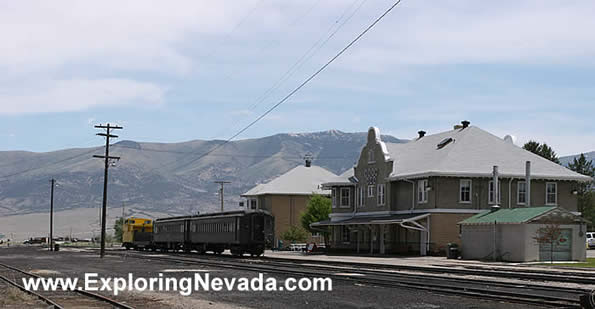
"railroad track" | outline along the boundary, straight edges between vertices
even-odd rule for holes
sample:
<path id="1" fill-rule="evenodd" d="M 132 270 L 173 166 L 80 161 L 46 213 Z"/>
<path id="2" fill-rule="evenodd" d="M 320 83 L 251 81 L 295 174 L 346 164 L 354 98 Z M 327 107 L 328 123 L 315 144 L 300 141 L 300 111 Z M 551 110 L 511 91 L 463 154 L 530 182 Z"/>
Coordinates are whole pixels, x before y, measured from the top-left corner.
<path id="1" fill-rule="evenodd" d="M 8 265 L 0 263 L 0 280 L 1 280 L 18 289 L 37 298 L 48 305 L 51 308 L 61 309 L 62 308 L 114 308 L 131 309 L 135 308 L 128 305 L 109 298 L 102 295 L 82 290 L 64 290 L 60 287 L 55 291 L 47 291 L 43 290 L 35 291 L 28 291 L 22 284 L 22 278 L 42 278 L 42 277 Z"/>
<path id="2" fill-rule="evenodd" d="M 240 258 L 240 260 L 251 261 L 261 261 L 281 263 L 290 263 L 294 265 L 307 265 L 316 264 L 359 269 L 373 268 L 380 270 L 407 271 L 414 272 L 440 274 L 451 274 L 469 276 L 476 276 L 525 280 L 548 282 L 556 282 L 595 285 L 595 272 L 591 273 L 583 272 L 565 272 L 563 273 L 545 269 L 539 270 L 512 268 L 508 269 L 471 266 L 464 265 L 460 268 L 440 266 L 391 265 L 387 264 L 382 265 L 366 263 L 329 261 L 318 261 L 280 258 L 263 256 L 258 258 Z M 228 255 L 200 255 L 200 259 L 219 260 L 224 259 L 237 260 L 239 258 Z M 177 253 L 172 253 L 178 256 L 191 256 L 196 258 L 197 254 Z M 114 252 L 127 252 L 125 251 L 111 251 Z M 146 251 L 142 253 L 151 254 Z"/>
<path id="3" fill-rule="evenodd" d="M 355 282 L 362 284 L 390 287 L 410 288 L 445 294 L 452 294 L 491 300 L 523 303 L 541 306 L 572 308 L 580 307 L 579 297 L 589 290 L 584 290 L 544 286 L 542 285 L 510 283 L 471 279 L 454 278 L 413 274 L 390 272 L 359 268 L 339 267 L 328 265 L 308 265 L 304 263 L 291 263 L 294 261 L 274 261 L 258 259 L 223 259 L 210 257 L 197 259 L 197 255 L 178 255 L 166 256 L 154 254 L 131 252 L 111 252 L 107 254 L 120 255 L 147 260 L 154 260 L 241 270 L 307 277 L 329 277 L 335 280 Z M 309 264 L 316 264 L 311 260 Z"/>
<path id="4" fill-rule="evenodd" d="M 411 271 L 427 273 L 445 274 L 452 274 L 504 278 L 526 280 L 562 282 L 567 283 L 584 284 L 595 285 L 595 272 L 591 273 L 581 272 L 566 272 L 562 273 L 545 269 L 543 271 L 537 270 L 525 269 L 521 270 L 517 268 L 513 269 L 505 269 L 478 267 L 463 266 L 459 268 L 439 266 L 424 266 L 402 265 L 379 265 L 366 263 L 327 261 L 322 261 L 302 260 L 292 259 L 290 263 L 299 264 L 318 264 L 353 267 L 360 268 L 368 268 L 373 267 L 377 269 L 404 271 Z M 290 260 L 285 258 L 261 257 L 262 260 L 282 262 Z"/>

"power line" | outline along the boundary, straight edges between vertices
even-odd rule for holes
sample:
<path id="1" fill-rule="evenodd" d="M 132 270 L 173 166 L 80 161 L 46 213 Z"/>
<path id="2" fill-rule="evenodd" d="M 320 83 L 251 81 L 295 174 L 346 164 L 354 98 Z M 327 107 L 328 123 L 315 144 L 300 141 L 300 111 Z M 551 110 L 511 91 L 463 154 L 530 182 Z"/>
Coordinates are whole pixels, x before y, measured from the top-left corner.
<path id="1" fill-rule="evenodd" d="M 162 153 L 168 153 L 182 155 L 187 155 L 194 154 L 193 152 L 168 150 L 147 148 L 139 148 L 123 145 L 117 144 L 113 144 L 112 147 L 117 147 L 129 149 L 143 152 L 142 151 Z M 270 158 L 272 155 L 257 155 L 235 154 L 211 154 L 211 156 L 228 157 L 234 157 L 257 158 Z M 320 156 L 318 157 L 311 157 L 315 160 L 332 160 L 353 159 L 348 156 Z M 302 160 L 304 156 L 296 155 L 294 156 L 277 156 L 286 159 L 291 159 Z"/>
<path id="2" fill-rule="evenodd" d="M 95 151 L 101 147 L 95 147 L 90 150 L 79 154 L 74 156 L 73 156 L 63 159 L 44 165 L 36 167 L 31 168 L 17 172 L 10 174 L 0 176 L 0 179 L 7 178 L 15 176 L 44 168 L 64 162 L 70 160 L 87 155 Z"/>
<path id="3" fill-rule="evenodd" d="M 351 4 L 336 20 L 326 32 L 327 36 L 323 35 L 291 66 L 275 81 L 271 87 L 270 87 L 256 99 L 254 103 L 250 105 L 249 110 L 253 110 L 260 104 L 270 97 L 278 88 L 290 78 L 308 61 L 322 49 L 330 39 L 332 39 L 337 32 L 355 15 L 367 0 L 362 0 L 353 12 L 344 20 L 343 19 L 347 14 L 359 0 L 354 0 Z M 338 23 L 338 27 L 334 30 Z M 343 21 L 339 23 L 342 19 Z"/>
<path id="4" fill-rule="evenodd" d="M 213 48 L 210 51 L 205 58 L 210 58 L 221 46 L 222 45 L 227 42 L 233 33 L 242 25 L 243 25 L 256 10 L 264 1 L 265 0 L 259 0 L 252 8 L 232 29 L 232 30 L 227 33 L 226 34 L 222 40 Z"/>
<path id="5" fill-rule="evenodd" d="M 361 33 L 334 56 L 320 68 L 299 85 L 282 99 L 246 126 L 226 140 L 222 143 L 217 145 L 213 148 L 187 163 L 186 166 L 191 164 L 199 160 L 225 145 L 238 136 L 247 130 L 278 107 L 285 102 L 324 70 L 360 39 L 389 13 L 402 1 L 398 0 L 392 5 L 366 28 Z"/>

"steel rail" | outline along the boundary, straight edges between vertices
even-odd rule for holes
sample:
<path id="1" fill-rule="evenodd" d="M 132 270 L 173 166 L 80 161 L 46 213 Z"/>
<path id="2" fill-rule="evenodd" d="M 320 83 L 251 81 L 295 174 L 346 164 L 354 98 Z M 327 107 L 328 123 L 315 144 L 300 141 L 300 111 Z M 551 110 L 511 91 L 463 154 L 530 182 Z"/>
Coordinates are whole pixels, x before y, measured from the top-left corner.
<path id="1" fill-rule="evenodd" d="M 179 258 L 171 256 L 144 255 L 138 254 L 126 254 L 127 257 L 143 259 L 149 259 L 190 264 L 197 264 L 222 268 L 274 273 L 307 276 L 324 276 L 343 281 L 352 281 L 390 287 L 397 287 L 419 289 L 435 292 L 459 295 L 493 300 L 524 303 L 537 305 L 558 307 L 562 306 L 579 307 L 579 299 L 577 293 L 576 298 L 569 298 L 537 294 L 512 292 L 465 286 L 459 286 L 453 285 L 450 281 L 445 284 L 438 284 L 430 281 L 436 281 L 436 278 L 417 278 L 418 281 L 407 280 L 395 281 L 394 279 L 399 276 L 393 276 L 387 273 L 384 278 L 380 277 L 376 273 L 374 277 L 363 277 L 355 275 L 340 275 L 309 271 L 299 270 L 292 266 L 283 265 L 282 268 L 276 267 L 272 264 L 249 264 L 244 262 L 236 263 L 225 262 L 213 260 L 194 260 Z M 518 285 L 513 283 L 507 287 L 513 288 Z M 553 287 L 550 291 L 559 291 Z M 448 281 L 447 277 L 442 281 Z M 309 267 L 302 265 L 305 268 Z"/>
<path id="2" fill-rule="evenodd" d="M 32 295 L 36 297 L 42 301 L 56 309 L 63 309 L 63 307 L 46 297 L 33 291 L 31 291 L 13 281 L 2 275 L 0 275 L 0 280 L 2 280 L 13 286 L 26 293 Z"/>
<path id="3" fill-rule="evenodd" d="M 286 261 L 290 260 L 292 263 L 301 264 L 316 263 L 328 265 L 338 265 L 364 267 L 377 267 L 387 269 L 415 271 L 433 273 L 446 273 L 468 275 L 474 275 L 505 278 L 538 280 L 543 281 L 551 281 L 582 284 L 595 284 L 595 273 L 591 274 L 585 273 L 557 273 L 550 271 L 546 273 L 535 270 L 522 270 L 520 271 L 515 269 L 503 270 L 460 269 L 438 266 L 429 267 L 425 266 L 401 265 L 384 265 L 356 262 L 324 261 L 302 260 L 271 257 L 259 257 L 263 260 L 280 261 Z"/>
<path id="4" fill-rule="evenodd" d="M 117 308 L 128 309 L 135 309 L 135 308 L 126 304 L 122 303 L 100 294 L 90 292 L 85 290 L 76 289 L 70 291 L 89 297 L 94 298 L 101 301 L 108 303 L 113 306 Z M 29 276 L 36 278 L 43 278 L 43 277 L 33 274 L 12 266 L 0 262 L 0 266 L 4 267 L 23 274 Z M 61 306 L 57 305 L 57 308 L 62 308 Z"/>
<path id="5" fill-rule="evenodd" d="M 327 261 L 302 260 L 298 259 L 283 258 L 262 256 L 257 258 L 249 258 L 253 260 L 271 261 L 298 264 L 310 264 L 314 263 L 324 265 L 342 266 L 364 268 L 374 267 L 377 269 L 414 271 L 429 273 L 441 273 L 470 275 L 527 280 L 550 281 L 580 284 L 595 284 L 595 271 L 593 274 L 577 272 L 566 272 L 562 273 L 558 272 L 545 270 L 543 273 L 536 270 L 521 270 L 515 269 L 501 270 L 487 269 L 469 268 L 464 265 L 465 269 L 459 269 L 450 267 L 436 266 L 393 265 L 385 264 L 382 265 L 376 264 L 357 262 Z M 215 256 L 209 255 L 201 255 L 201 258 L 208 259 L 228 259 L 239 259 L 237 257 L 222 255 Z"/>

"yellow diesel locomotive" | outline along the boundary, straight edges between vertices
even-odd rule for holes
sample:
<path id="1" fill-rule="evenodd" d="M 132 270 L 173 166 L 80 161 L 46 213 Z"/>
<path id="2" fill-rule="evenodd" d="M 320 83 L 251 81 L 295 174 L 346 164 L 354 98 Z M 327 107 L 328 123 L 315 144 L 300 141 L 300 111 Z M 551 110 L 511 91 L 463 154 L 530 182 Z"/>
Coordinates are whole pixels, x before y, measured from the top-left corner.
<path id="1" fill-rule="evenodd" d="M 122 246 L 128 250 L 132 248 L 133 249 L 141 249 L 146 248 L 150 246 L 152 242 L 153 226 L 153 222 L 151 219 L 130 217 L 123 222 L 122 233 Z"/>

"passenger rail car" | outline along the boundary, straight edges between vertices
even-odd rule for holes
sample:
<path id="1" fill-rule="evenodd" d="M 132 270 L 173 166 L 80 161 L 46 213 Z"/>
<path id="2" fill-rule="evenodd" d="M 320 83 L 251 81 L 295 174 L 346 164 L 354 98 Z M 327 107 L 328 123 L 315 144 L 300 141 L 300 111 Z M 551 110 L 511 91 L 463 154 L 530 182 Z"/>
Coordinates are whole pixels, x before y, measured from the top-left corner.
<path id="1" fill-rule="evenodd" d="M 271 246 L 274 228 L 274 219 L 268 212 L 257 210 L 248 210 L 246 211 L 237 211 L 159 219 L 154 221 L 153 238 L 153 247 L 162 251 L 175 250 L 183 250 L 187 252 L 194 250 L 200 253 L 210 252 L 221 254 L 224 250 L 229 249 L 233 255 L 241 255 L 245 253 L 258 256 L 264 252 L 265 247 Z"/>

